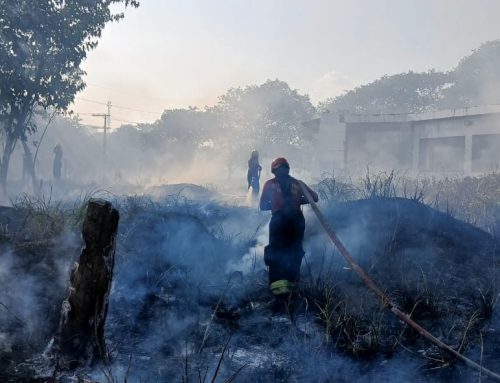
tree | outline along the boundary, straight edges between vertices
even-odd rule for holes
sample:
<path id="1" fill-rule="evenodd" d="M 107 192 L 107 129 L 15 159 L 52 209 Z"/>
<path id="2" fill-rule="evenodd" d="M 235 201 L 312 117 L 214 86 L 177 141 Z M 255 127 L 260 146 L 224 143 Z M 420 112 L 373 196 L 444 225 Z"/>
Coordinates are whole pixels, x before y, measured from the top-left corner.
<path id="1" fill-rule="evenodd" d="M 261 85 L 233 88 L 220 97 L 218 104 L 209 110 L 219 117 L 220 127 L 218 134 L 214 138 L 214 144 L 219 153 L 223 153 L 230 178 L 234 168 L 245 165 L 252 149 L 258 149 L 265 153 L 279 152 L 283 156 L 295 149 L 303 148 L 305 143 L 311 139 L 308 129 L 302 122 L 312 119 L 316 111 L 307 95 L 301 95 L 297 90 L 293 89 L 285 82 L 276 79 L 267 81 Z"/>
<path id="2" fill-rule="evenodd" d="M 337 112 L 346 111 L 353 113 L 417 113 L 446 108 L 455 108 L 489 104 L 500 104 L 500 40 L 493 40 L 485 43 L 471 54 L 463 58 L 454 69 L 446 73 L 432 70 L 427 72 L 419 73 L 411 72 L 382 77 L 374 82 L 358 87 L 340 96 L 326 100 L 319 105 L 319 109 Z"/>
<path id="3" fill-rule="evenodd" d="M 166 154 L 177 162 L 187 161 L 191 159 L 195 151 L 201 147 L 214 136 L 212 135 L 217 131 L 218 123 L 217 116 L 206 110 L 201 110 L 195 107 L 189 107 L 186 109 L 173 109 L 165 110 L 160 119 L 151 124 L 141 124 L 136 127 L 140 133 L 140 145 L 146 150 L 154 150 L 162 154 Z"/>
<path id="4" fill-rule="evenodd" d="M 189 146 L 196 147 L 201 143 L 208 138 L 207 135 L 211 125 L 213 125 L 214 117 L 209 113 L 194 107 L 190 107 L 187 109 L 181 109 L 165 110 L 159 122 L 159 128 L 168 142 L 182 142 Z"/>
<path id="5" fill-rule="evenodd" d="M 299 94 L 297 90 L 291 89 L 287 83 L 279 80 L 269 80 L 262 84 L 229 89 L 226 93 L 219 97 L 218 103 L 214 107 L 166 110 L 160 119 L 152 124 L 142 124 L 137 127 L 141 134 L 141 141 L 145 147 L 165 153 L 177 163 L 187 163 L 199 154 L 223 161 L 227 164 L 229 173 L 235 168 L 245 165 L 252 149 L 268 147 L 272 145 L 279 146 L 280 153 L 285 148 L 297 149 L 303 147 L 305 142 L 311 139 L 310 130 L 302 123 L 313 118 L 316 111 L 308 96 Z"/>
<path id="6" fill-rule="evenodd" d="M 456 67 L 450 74 L 452 85 L 444 91 L 444 97 L 441 106 L 450 108 L 463 107 L 488 104 L 500 104 L 500 40 L 494 40 L 486 43 L 482 45 L 470 55 L 463 58 Z"/>
<path id="7" fill-rule="evenodd" d="M 270 144 L 280 144 L 301 146 L 305 129 L 301 122 L 311 119 L 316 111 L 308 96 L 299 94 L 297 90 L 291 89 L 287 83 L 279 80 L 269 80 L 260 85 L 254 85 L 243 88 L 233 88 L 219 98 L 218 104 L 212 109 L 223 118 L 224 127 L 240 138 L 245 138 L 255 145 L 262 143 Z"/>
<path id="8" fill-rule="evenodd" d="M 319 109 L 335 112 L 347 111 L 351 113 L 419 113 L 434 110 L 439 102 L 443 97 L 443 90 L 451 83 L 450 74 L 432 70 L 424 73 L 409 72 L 388 76 L 384 76 L 373 82 L 356 88 L 342 95 L 324 102 L 320 104 Z"/>
<path id="9" fill-rule="evenodd" d="M 82 77 L 85 73 L 79 67 L 88 52 L 97 46 L 99 38 L 106 23 L 123 19 L 123 13 L 112 13 L 110 7 L 114 4 L 137 7 L 140 3 L 136 0 L 41 0 L 37 1 L 23 0 L 0 0 L 0 124 L 4 135 L 3 152 L 0 164 L 0 186 L 5 193 L 10 158 L 18 141 L 25 141 L 37 128 L 32 117 L 37 108 L 47 109 L 51 108 L 57 111 L 64 111 L 73 100 L 77 92 L 86 87 Z"/>

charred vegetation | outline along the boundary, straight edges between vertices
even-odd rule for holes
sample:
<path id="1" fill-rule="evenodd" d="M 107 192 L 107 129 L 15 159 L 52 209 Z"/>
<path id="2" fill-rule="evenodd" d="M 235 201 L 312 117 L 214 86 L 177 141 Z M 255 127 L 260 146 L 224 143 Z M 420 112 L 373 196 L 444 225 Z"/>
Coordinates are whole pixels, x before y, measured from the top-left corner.
<path id="1" fill-rule="evenodd" d="M 352 366 L 361 380 L 366 367 L 376 377 L 380 361 L 394 367 L 403 360 L 413 366 L 410 373 L 432 380 L 453 378 L 467 380 L 472 375 L 458 368 L 455 360 L 428 343 L 388 313 L 356 278 L 327 243 L 314 219 L 308 215 L 307 248 L 298 294 L 276 304 L 267 290 L 267 277 L 261 257 L 259 231 L 264 229 L 262 218 L 256 211 L 219 204 L 188 200 L 174 195 L 162 200 L 140 197 L 130 197 L 113 201 L 121 213 L 121 220 L 116 239 L 116 263 L 105 333 L 110 360 L 96 369 L 84 366 L 70 372 L 55 374 L 58 381 L 73 375 L 96 382 L 124 376 L 124 371 L 136 379 L 163 381 L 182 379 L 191 381 L 216 374 L 217 379 L 228 379 L 238 372 L 238 381 L 284 381 L 314 376 L 317 381 L 326 381 L 332 376 L 343 376 Z M 328 219 L 362 266 L 394 301 L 427 329 L 459 351 L 473 356 L 484 350 L 483 362 L 494 369 L 496 365 L 485 350 L 494 350 L 497 337 L 496 301 L 498 296 L 496 271 L 498 241 L 488 233 L 418 201 L 393 196 L 375 196 L 342 202 L 331 200 L 321 205 Z M 10 272 L 17 275 L 20 270 L 37 281 L 27 286 L 15 279 L 10 281 L 11 291 L 29 288 L 37 298 L 37 311 L 16 309 L 15 299 L 1 300 L 12 312 L 1 309 L 7 324 L 0 332 L 9 335 L 10 348 L 3 346 L 2 353 L 3 379 L 10 381 L 55 375 L 41 355 L 57 331 L 60 307 L 64 298 L 71 264 L 78 256 L 78 224 L 82 208 L 60 204 L 64 230 L 55 231 L 45 246 L 30 246 L 25 237 L 8 232 L 2 244 L 11 254 Z M 8 211 L 19 232 L 33 219 L 35 208 L 18 207 Z M 24 328 L 25 314 L 46 318 L 46 324 L 30 323 L 32 334 L 27 337 Z M 314 373 L 306 366 L 313 361 L 320 365 Z M 234 224 L 243 214 L 248 218 L 245 225 Z"/>

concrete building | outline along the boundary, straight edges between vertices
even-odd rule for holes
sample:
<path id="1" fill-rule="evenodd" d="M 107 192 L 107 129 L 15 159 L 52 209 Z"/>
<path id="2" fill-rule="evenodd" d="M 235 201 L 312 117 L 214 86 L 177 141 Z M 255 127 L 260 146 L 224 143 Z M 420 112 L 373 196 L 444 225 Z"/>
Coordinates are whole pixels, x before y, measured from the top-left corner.
<path id="1" fill-rule="evenodd" d="M 320 169 L 331 170 L 341 174 L 355 174 L 366 171 L 367 166 L 374 170 L 398 170 L 412 175 L 425 174 L 448 174 L 471 175 L 491 172 L 500 169 L 500 106 L 481 106 L 419 114 L 344 115 L 329 113 L 323 113 L 317 137 L 316 164 Z"/>

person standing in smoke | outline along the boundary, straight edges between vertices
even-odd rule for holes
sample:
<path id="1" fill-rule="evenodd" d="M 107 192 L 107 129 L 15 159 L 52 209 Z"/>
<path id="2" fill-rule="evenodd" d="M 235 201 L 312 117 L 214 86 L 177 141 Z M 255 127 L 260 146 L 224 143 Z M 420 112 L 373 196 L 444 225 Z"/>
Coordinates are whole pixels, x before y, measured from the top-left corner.
<path id="1" fill-rule="evenodd" d="M 250 158 L 248 161 L 248 168 L 247 175 L 248 189 L 252 188 L 252 196 L 257 197 L 260 190 L 260 176 L 262 168 L 259 163 L 259 154 L 257 150 L 253 150 Z"/>
<path id="2" fill-rule="evenodd" d="M 53 176 L 54 180 L 59 180 L 61 179 L 62 167 L 62 155 L 63 157 L 62 147 L 59 143 L 54 147 L 53 152 L 54 152 L 53 169 Z"/>
<path id="3" fill-rule="evenodd" d="M 284 158 L 278 158 L 272 162 L 271 170 L 275 177 L 265 183 L 260 201 L 260 210 L 272 210 L 272 216 L 269 227 L 269 245 L 264 248 L 264 260 L 269 269 L 269 282 L 271 291 L 278 296 L 290 293 L 299 279 L 301 262 L 304 254 L 302 244 L 305 228 L 305 220 L 301 209 L 301 205 L 309 203 L 301 190 L 300 182 L 308 190 L 314 201 L 318 202 L 318 195 L 305 184 L 289 175 L 290 167 L 288 161 Z"/>

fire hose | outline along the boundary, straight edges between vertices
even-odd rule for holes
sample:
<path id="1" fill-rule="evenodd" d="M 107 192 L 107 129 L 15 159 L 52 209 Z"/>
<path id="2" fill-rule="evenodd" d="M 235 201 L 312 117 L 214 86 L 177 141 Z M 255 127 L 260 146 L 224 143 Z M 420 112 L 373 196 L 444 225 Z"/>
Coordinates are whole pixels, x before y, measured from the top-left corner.
<path id="1" fill-rule="evenodd" d="M 419 333 L 423 337 L 435 345 L 462 361 L 468 366 L 477 370 L 496 381 L 500 381 L 500 375 L 492 371 L 485 368 L 454 349 L 437 338 L 410 318 L 410 315 L 399 309 L 397 305 L 381 290 L 351 256 L 328 223 L 325 219 L 317 204 L 314 201 L 306 186 L 301 182 L 299 182 L 302 192 L 311 206 L 320 223 L 327 234 L 340 253 L 345 259 L 351 267 L 367 286 L 378 298 L 382 302 L 383 306 L 387 308 L 397 317 Z"/>

